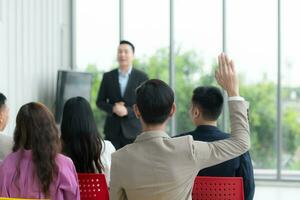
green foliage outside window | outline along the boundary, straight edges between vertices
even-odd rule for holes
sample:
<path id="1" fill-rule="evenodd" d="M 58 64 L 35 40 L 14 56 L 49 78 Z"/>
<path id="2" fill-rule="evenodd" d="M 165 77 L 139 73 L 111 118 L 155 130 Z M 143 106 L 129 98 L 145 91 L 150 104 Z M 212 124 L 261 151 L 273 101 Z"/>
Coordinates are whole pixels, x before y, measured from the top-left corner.
<path id="1" fill-rule="evenodd" d="M 250 102 L 250 114 L 249 112 L 252 144 L 250 152 L 254 163 L 255 168 L 264 169 L 275 168 L 276 164 L 275 136 L 276 126 L 276 83 L 266 80 L 249 84 L 244 84 L 242 77 L 240 80 L 240 93 L 246 100 Z M 176 121 L 177 132 L 180 133 L 194 129 L 189 117 L 188 112 L 190 104 L 190 98 L 195 87 L 203 85 L 216 85 L 214 77 L 214 71 L 216 64 L 212 67 L 211 71 L 207 72 L 203 69 L 204 61 L 193 50 L 184 52 L 177 50 L 175 59 L 176 75 L 176 102 L 177 106 Z M 300 170 L 300 158 L 294 155 L 296 151 L 300 151 L 300 108 L 299 103 L 294 106 L 293 102 L 299 101 L 300 95 L 300 88 L 283 88 L 283 101 L 287 103 L 283 107 L 282 123 L 283 139 L 283 167 L 287 169 L 293 169 Z M 135 60 L 134 66 L 146 72 L 150 78 L 158 78 L 168 82 L 169 55 L 167 47 L 159 50 L 151 56 Z M 95 65 L 89 65 L 86 71 L 94 73 L 94 79 L 92 89 L 92 106 L 98 125 L 99 129 L 102 133 L 105 116 L 105 113 L 100 111 L 95 104 L 99 87 L 102 77 L 103 71 L 98 71 Z M 289 100 L 289 95 L 293 91 L 298 95 L 298 99 Z M 247 75 L 243 74 L 241 77 Z"/>

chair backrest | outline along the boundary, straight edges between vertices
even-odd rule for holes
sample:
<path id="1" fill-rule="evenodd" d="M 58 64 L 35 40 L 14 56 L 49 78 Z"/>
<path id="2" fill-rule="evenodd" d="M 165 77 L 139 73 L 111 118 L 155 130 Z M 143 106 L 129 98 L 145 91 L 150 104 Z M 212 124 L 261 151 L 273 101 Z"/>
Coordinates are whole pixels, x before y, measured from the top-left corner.
<path id="1" fill-rule="evenodd" d="M 195 200 L 244 200 L 243 182 L 243 178 L 241 177 L 213 177 L 197 176 L 195 180 L 193 189 L 192 194 L 192 199 Z"/>
<path id="2" fill-rule="evenodd" d="M 82 173 L 78 173 L 78 177 L 80 190 L 80 194 L 81 200 L 109 200 L 109 196 L 108 189 L 106 181 L 104 174 L 94 174 Z"/>

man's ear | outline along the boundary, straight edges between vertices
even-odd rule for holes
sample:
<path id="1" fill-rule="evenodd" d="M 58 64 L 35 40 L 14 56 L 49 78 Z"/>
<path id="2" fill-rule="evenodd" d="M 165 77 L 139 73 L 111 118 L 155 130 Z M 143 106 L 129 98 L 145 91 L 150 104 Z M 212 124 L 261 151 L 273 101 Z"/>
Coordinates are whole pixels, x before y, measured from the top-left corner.
<path id="1" fill-rule="evenodd" d="M 4 122 L 3 121 L 3 119 L 4 113 L 3 115 L 3 110 L 0 109 L 0 123 Z"/>
<path id="2" fill-rule="evenodd" d="M 0 130 L 1 132 L 3 128 L 4 129 L 3 127 L 5 126 L 4 123 L 5 123 L 4 120 L 5 120 L 4 117 L 4 111 L 0 109 Z"/>
<path id="3" fill-rule="evenodd" d="M 141 115 L 139 110 L 136 104 L 133 105 L 133 110 L 137 119 L 140 119 Z"/>
<path id="4" fill-rule="evenodd" d="M 171 109 L 169 116 L 170 118 L 173 117 L 176 112 L 176 106 L 175 102 L 174 102 Z"/>
<path id="5" fill-rule="evenodd" d="M 201 114 L 201 109 L 199 107 L 195 106 L 193 106 L 192 111 L 192 115 L 193 119 L 199 118 Z"/>

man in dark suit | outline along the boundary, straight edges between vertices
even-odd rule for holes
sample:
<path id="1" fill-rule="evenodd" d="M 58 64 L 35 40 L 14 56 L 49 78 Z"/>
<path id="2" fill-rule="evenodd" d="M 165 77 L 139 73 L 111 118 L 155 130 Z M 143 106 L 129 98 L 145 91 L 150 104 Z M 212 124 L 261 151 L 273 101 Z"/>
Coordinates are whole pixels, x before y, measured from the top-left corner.
<path id="1" fill-rule="evenodd" d="M 217 120 L 222 111 L 223 103 L 223 97 L 221 92 L 218 88 L 214 87 L 197 87 L 193 92 L 192 101 L 192 105 L 190 110 L 190 114 L 193 122 L 197 127 L 194 131 L 190 132 L 181 135 L 179 136 L 192 135 L 195 140 L 209 142 L 221 140 L 225 139 L 230 137 L 230 135 L 221 131 L 217 127 Z M 203 169 L 199 171 L 198 176 L 209 176 L 232 177 L 243 177 L 244 185 L 244 192 L 246 200 L 252 200 L 254 195 L 255 185 L 254 183 L 253 168 L 249 152 L 247 152 L 238 157 L 208 168 Z"/>
<path id="2" fill-rule="evenodd" d="M 136 98 L 135 89 L 142 83 L 148 79 L 147 75 L 143 72 L 133 68 L 132 65 L 134 57 L 134 45 L 128 41 L 122 40 L 119 45 L 117 58 L 119 63 L 119 68 L 106 73 L 104 73 L 97 99 L 97 105 L 99 108 L 107 113 L 104 129 L 104 133 L 107 140 L 111 141 L 117 150 L 128 144 L 133 142 L 136 137 L 141 131 L 141 126 L 133 111 L 132 107 L 135 103 Z"/>

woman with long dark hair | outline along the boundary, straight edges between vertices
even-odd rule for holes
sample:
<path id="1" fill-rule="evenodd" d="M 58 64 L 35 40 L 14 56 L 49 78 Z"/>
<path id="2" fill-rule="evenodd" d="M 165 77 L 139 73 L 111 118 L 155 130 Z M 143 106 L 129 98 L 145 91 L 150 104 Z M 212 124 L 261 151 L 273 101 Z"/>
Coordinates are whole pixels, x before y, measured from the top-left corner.
<path id="1" fill-rule="evenodd" d="M 96 124 L 91 107 L 88 101 L 82 97 L 75 97 L 70 99 L 66 102 L 64 106 L 61 127 L 62 152 L 73 160 L 75 166 L 78 173 L 104 173 L 106 177 L 108 184 L 109 182 L 109 171 L 110 167 L 111 153 L 115 150 L 112 144 L 107 141 L 104 142 L 99 133 Z"/>
<path id="2" fill-rule="evenodd" d="M 71 160 L 65 156 L 59 154 L 60 150 L 60 143 L 58 131 L 52 113 L 42 104 L 33 102 L 22 106 L 17 115 L 16 122 L 16 126 L 14 134 L 14 140 L 13 153 L 9 154 L 3 161 L 0 167 L 0 196 L 7 197 L 32 198 L 43 198 L 71 200 L 80 200 L 78 183 L 75 168 Z"/>

